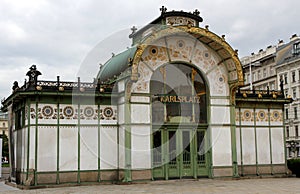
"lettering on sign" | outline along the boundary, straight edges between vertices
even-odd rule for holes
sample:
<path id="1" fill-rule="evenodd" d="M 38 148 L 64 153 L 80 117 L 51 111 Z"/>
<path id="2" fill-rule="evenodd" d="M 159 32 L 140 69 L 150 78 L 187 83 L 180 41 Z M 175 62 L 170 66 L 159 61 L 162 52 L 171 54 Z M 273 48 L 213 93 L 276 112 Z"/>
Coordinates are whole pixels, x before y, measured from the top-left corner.
<path id="1" fill-rule="evenodd" d="M 198 96 L 158 96 L 158 100 L 163 103 L 200 103 L 200 97 Z"/>

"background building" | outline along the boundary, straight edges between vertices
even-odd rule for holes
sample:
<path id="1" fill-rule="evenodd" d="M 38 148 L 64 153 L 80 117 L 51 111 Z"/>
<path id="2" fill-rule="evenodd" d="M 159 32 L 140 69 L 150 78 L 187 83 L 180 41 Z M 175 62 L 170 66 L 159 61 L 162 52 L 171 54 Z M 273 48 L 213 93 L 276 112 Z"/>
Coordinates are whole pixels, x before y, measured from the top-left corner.
<path id="1" fill-rule="evenodd" d="M 300 139 L 299 135 L 300 121 L 300 86 L 300 38 L 295 34 L 290 38 L 290 42 L 279 46 L 277 50 L 276 70 L 277 74 L 277 80 L 283 80 L 283 85 L 286 97 L 289 97 L 293 99 L 293 103 L 285 105 L 285 113 L 286 137 L 287 157 L 300 157 Z"/>
<path id="2" fill-rule="evenodd" d="M 299 132 L 300 122 L 299 118 L 300 90 L 300 39 L 295 33 L 287 44 L 280 40 L 277 46 L 270 46 L 265 50 L 261 50 L 256 54 L 253 53 L 249 56 L 243 57 L 241 60 L 243 66 L 245 77 L 245 86 L 242 88 L 251 88 L 251 82 L 254 89 L 260 91 L 267 90 L 268 85 L 270 91 L 280 89 L 281 79 L 282 81 L 285 96 L 293 99 L 293 103 L 285 105 L 284 115 L 285 121 L 285 127 L 287 155 L 288 158 L 300 156 L 300 141 Z"/>
<path id="3" fill-rule="evenodd" d="M 5 113 L 1 111 L 0 112 L 0 135 L 4 134 L 8 136 L 8 116 L 7 112 Z"/>

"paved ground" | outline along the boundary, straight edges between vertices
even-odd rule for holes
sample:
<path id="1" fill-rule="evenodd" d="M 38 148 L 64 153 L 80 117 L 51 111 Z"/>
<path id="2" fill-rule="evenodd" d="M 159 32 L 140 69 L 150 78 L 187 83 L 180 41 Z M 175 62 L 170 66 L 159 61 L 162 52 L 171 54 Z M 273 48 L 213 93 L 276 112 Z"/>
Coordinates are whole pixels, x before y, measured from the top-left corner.
<path id="1" fill-rule="evenodd" d="M 167 193 L 173 194 L 178 193 L 239 193 L 252 193 L 250 194 L 261 193 L 265 194 L 270 193 L 274 194 L 281 193 L 287 193 L 291 194 L 296 193 L 300 193 L 300 178 L 265 178 L 263 179 L 254 179 L 232 180 L 214 180 L 210 179 L 188 180 L 155 181 L 143 184 L 117 185 L 105 185 L 83 186 L 69 187 L 28 190 L 20 190 L 4 184 L 4 182 L 0 182 L 0 193 L 7 193 L 5 194 L 14 193 L 42 193 L 46 194 L 51 193 L 59 194 L 68 193 L 98 193 L 109 194 L 114 193 L 123 194 L 133 194 L 150 193 L 154 194 Z"/>

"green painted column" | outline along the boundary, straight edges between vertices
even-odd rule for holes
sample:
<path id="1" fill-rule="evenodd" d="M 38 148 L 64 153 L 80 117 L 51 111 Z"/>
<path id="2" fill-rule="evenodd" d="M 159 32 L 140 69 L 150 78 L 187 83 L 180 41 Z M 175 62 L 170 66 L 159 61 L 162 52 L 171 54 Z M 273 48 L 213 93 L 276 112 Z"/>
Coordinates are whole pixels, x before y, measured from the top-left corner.
<path id="1" fill-rule="evenodd" d="M 60 140 L 59 135 L 60 137 L 60 103 L 58 99 L 57 106 L 57 167 L 56 171 L 57 169 L 56 176 L 56 184 L 59 184 L 60 183 L 59 174 L 59 163 L 60 159 L 59 154 Z"/>
<path id="2" fill-rule="evenodd" d="M 231 132 L 231 138 L 232 156 L 233 173 L 233 177 L 239 177 L 238 171 L 237 156 L 236 138 L 236 128 L 235 115 L 236 115 L 235 111 L 235 107 L 236 106 L 232 105 L 230 107 L 230 114 Z"/>
<path id="3" fill-rule="evenodd" d="M 34 184 L 36 187 L 37 183 L 37 168 L 38 152 L 38 97 L 36 97 L 36 102 L 35 106 L 36 110 L 35 109 L 36 113 L 35 111 L 36 116 L 35 131 L 35 162 L 34 177 Z"/>
<path id="4" fill-rule="evenodd" d="M 27 124 L 28 126 L 27 131 L 28 129 L 27 134 L 27 159 L 26 159 L 27 161 L 26 180 L 28 180 L 29 167 L 29 163 L 30 159 L 29 161 L 30 147 L 30 130 L 31 122 L 30 124 L 31 113 L 30 115 L 31 103 L 30 98 L 28 98 L 27 105 L 28 109 L 27 110 L 28 120 L 28 124 Z"/>
<path id="5" fill-rule="evenodd" d="M 131 124 L 131 115 L 130 96 L 129 91 L 131 88 L 131 83 L 130 81 L 125 85 L 127 86 L 126 89 L 127 89 L 125 93 L 125 108 L 124 112 L 125 124 L 125 163 L 125 169 L 124 178 L 123 182 L 131 182 L 132 180 L 131 167 Z"/>
<path id="6" fill-rule="evenodd" d="M 98 182 L 102 181 L 101 180 L 100 164 L 101 163 L 100 158 L 101 160 L 100 155 L 100 147 L 101 149 L 100 144 L 101 144 L 100 137 L 100 131 L 101 133 L 100 128 L 100 102 L 99 100 L 97 108 L 98 110 L 97 117 L 98 115 Z"/>
<path id="7" fill-rule="evenodd" d="M 272 145 L 272 136 L 271 121 L 271 115 L 270 108 L 268 108 L 268 118 L 269 132 L 269 136 L 270 152 L 270 158 L 271 168 L 271 172 L 272 176 L 274 174 L 273 171 L 273 163 L 272 148 L 273 150 Z"/>
<path id="8" fill-rule="evenodd" d="M 77 141 L 78 145 L 78 168 L 77 177 L 77 181 L 80 185 L 81 180 L 80 182 L 80 118 L 81 114 L 80 105 L 80 99 L 78 99 L 78 125 L 77 123 L 78 131 L 78 143 Z"/>
<path id="9" fill-rule="evenodd" d="M 256 117 L 257 119 L 256 112 L 256 108 L 253 109 L 254 115 L 254 134 L 255 146 L 255 150 L 256 166 L 256 175 L 259 175 L 258 162 L 258 153 L 257 138 L 257 126 Z"/>

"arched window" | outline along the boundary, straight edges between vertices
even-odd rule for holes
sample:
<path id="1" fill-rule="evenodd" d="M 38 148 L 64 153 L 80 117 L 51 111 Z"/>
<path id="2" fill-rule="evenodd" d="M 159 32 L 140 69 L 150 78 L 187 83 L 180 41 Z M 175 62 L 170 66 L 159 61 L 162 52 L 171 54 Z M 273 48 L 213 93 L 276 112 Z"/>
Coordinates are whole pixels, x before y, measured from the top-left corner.
<path id="1" fill-rule="evenodd" d="M 155 71 L 152 76 L 150 85 L 152 98 L 152 120 L 153 124 L 172 123 L 207 123 L 206 89 L 206 85 L 200 73 L 193 67 L 183 64 L 166 64 Z"/>

